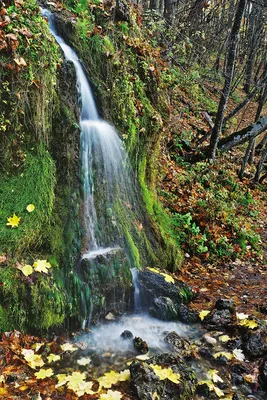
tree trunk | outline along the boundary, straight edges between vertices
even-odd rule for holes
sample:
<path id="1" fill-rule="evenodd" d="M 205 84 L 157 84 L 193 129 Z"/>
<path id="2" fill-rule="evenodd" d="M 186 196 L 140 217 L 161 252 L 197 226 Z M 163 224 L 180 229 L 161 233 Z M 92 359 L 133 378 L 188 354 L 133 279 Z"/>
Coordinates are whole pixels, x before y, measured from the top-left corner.
<path id="1" fill-rule="evenodd" d="M 236 56 L 239 32 L 242 20 L 243 13 L 245 9 L 246 5 L 246 0 L 240 0 L 238 4 L 229 40 L 229 47 L 227 61 L 226 74 L 224 87 L 222 93 L 219 104 L 214 127 L 212 131 L 210 142 L 209 154 L 208 155 L 210 159 L 215 159 L 218 143 L 222 128 L 224 114 L 229 97 L 233 78 Z"/>
<path id="2" fill-rule="evenodd" d="M 254 180 L 255 182 L 259 182 L 261 172 L 263 164 L 267 156 L 267 144 L 266 144 L 261 156 L 261 158 L 257 166 L 257 168 Z"/>

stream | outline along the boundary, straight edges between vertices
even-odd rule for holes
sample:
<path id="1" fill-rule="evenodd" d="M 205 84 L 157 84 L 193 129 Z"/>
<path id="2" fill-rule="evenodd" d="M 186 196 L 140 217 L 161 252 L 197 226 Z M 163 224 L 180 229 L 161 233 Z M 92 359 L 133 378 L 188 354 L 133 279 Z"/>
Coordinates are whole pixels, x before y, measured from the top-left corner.
<path id="1" fill-rule="evenodd" d="M 127 155 L 123 145 L 115 129 L 109 124 L 99 118 L 90 87 L 82 66 L 75 51 L 69 47 L 57 33 L 53 21 L 53 14 L 48 10 L 41 9 L 42 15 L 48 19 L 51 33 L 61 48 L 67 60 L 72 62 L 76 70 L 77 86 L 81 108 L 80 122 L 81 136 L 81 152 L 84 199 L 84 224 L 86 232 L 86 246 L 81 258 L 91 260 L 121 249 L 120 243 L 116 243 L 116 233 L 113 228 L 114 220 L 110 222 L 110 226 L 102 227 L 111 233 L 103 238 L 101 234 L 101 217 L 96 206 L 96 181 L 101 179 L 104 183 L 103 194 L 106 209 L 111 208 L 114 201 L 114 192 L 119 187 L 124 189 L 122 193 L 124 203 L 132 203 L 131 184 Z M 138 357 L 138 352 L 133 345 L 133 338 L 140 338 L 148 344 L 148 357 L 173 351 L 165 339 L 168 333 L 174 332 L 193 348 L 197 349 L 203 346 L 203 336 L 206 332 L 199 324 L 189 325 L 179 322 L 165 322 L 151 317 L 143 308 L 140 298 L 140 291 L 138 279 L 138 272 L 133 265 L 131 270 L 134 289 L 134 315 L 123 315 L 119 318 L 111 314 L 109 321 L 105 321 L 95 326 L 91 326 L 92 304 L 82 324 L 82 330 L 75 335 L 74 342 L 79 350 L 79 357 L 89 357 L 88 366 L 80 367 L 75 352 L 59 369 L 59 373 L 65 373 L 66 369 L 73 368 L 86 370 L 93 380 L 110 370 L 121 371 L 128 367 L 128 363 Z M 223 378 L 226 393 L 241 392 L 245 393 L 246 398 L 261 400 L 266 399 L 266 395 L 259 393 L 249 393 L 249 389 L 244 385 L 237 389 L 231 382 L 230 376 L 223 365 L 214 367 L 210 361 L 201 359 L 187 361 L 188 365 L 194 368 L 199 380 L 207 380 L 207 370 L 218 368 L 218 374 Z M 225 351 L 220 342 L 216 339 L 216 345 L 210 347 L 210 353 Z M 124 333 L 125 338 L 120 336 Z M 195 398 L 204 398 L 200 396 Z"/>

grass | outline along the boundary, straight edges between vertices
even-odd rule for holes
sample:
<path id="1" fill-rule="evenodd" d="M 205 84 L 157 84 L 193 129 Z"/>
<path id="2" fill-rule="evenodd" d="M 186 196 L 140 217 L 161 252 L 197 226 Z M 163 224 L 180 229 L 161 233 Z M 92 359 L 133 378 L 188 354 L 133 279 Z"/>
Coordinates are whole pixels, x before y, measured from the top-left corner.
<path id="1" fill-rule="evenodd" d="M 21 252 L 33 245 L 38 246 L 42 240 L 42 231 L 45 230 L 45 225 L 49 223 L 52 212 L 54 199 L 55 177 L 55 168 L 54 163 L 49 154 L 41 144 L 36 152 L 27 154 L 25 164 L 20 169 L 16 175 L 10 176 L 4 175 L 0 176 L 0 226 L 1 246 L 0 251 L 9 251 L 13 253 L 17 251 Z M 14 213 L 21 218 L 20 224 L 17 228 L 13 228 L 6 226 L 7 218 L 12 216 Z M 31 214 L 26 210 L 27 204 L 35 204 L 35 209 Z"/>

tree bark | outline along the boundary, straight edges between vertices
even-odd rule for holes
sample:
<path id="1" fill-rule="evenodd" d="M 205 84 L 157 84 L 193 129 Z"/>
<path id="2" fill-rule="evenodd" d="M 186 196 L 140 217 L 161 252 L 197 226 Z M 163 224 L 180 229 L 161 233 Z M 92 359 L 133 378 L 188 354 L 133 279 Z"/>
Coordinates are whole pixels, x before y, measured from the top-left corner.
<path id="1" fill-rule="evenodd" d="M 251 139 L 256 137 L 260 134 L 267 130 L 267 116 L 264 116 L 255 123 L 237 132 L 235 132 L 226 138 L 221 139 L 218 143 L 218 148 L 221 152 L 225 152 L 236 146 L 244 143 Z"/>
<path id="2" fill-rule="evenodd" d="M 233 78 L 236 56 L 239 33 L 240 28 L 244 11 L 246 6 L 247 0 L 240 0 L 238 4 L 234 19 L 234 22 L 231 31 L 229 39 L 229 47 L 227 61 L 225 82 L 219 104 L 214 127 L 212 131 L 210 142 L 209 152 L 208 157 L 211 159 L 215 159 L 216 155 L 216 152 L 222 128 L 224 114 L 231 90 L 231 86 Z"/>

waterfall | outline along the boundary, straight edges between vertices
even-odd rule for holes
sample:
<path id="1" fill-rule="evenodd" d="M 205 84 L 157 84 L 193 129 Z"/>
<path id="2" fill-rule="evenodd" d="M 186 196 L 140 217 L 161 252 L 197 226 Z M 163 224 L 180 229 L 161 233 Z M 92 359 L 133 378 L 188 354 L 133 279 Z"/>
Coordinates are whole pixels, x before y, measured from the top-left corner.
<path id="1" fill-rule="evenodd" d="M 111 249 L 117 248 L 118 246 L 114 232 L 116 225 L 116 217 L 110 218 L 108 220 L 103 218 L 102 212 L 108 213 L 112 208 L 116 194 L 119 192 L 125 204 L 129 203 L 129 194 L 132 190 L 127 170 L 129 164 L 127 159 L 127 155 L 122 143 L 115 129 L 109 124 L 99 118 L 93 96 L 87 79 L 82 66 L 75 51 L 67 45 L 63 39 L 57 33 L 53 19 L 53 15 L 49 10 L 41 9 L 42 15 L 48 19 L 50 30 L 52 34 L 64 53 L 66 59 L 72 62 L 76 70 L 77 84 L 77 88 L 80 99 L 81 111 L 79 124 L 81 131 L 81 147 L 82 169 L 84 196 L 84 224 L 86 232 L 86 240 L 83 258 L 91 258 L 96 254 L 105 254 Z M 97 207 L 97 199 L 100 199 L 101 205 Z M 96 197 L 96 184 L 98 188 Z"/>

